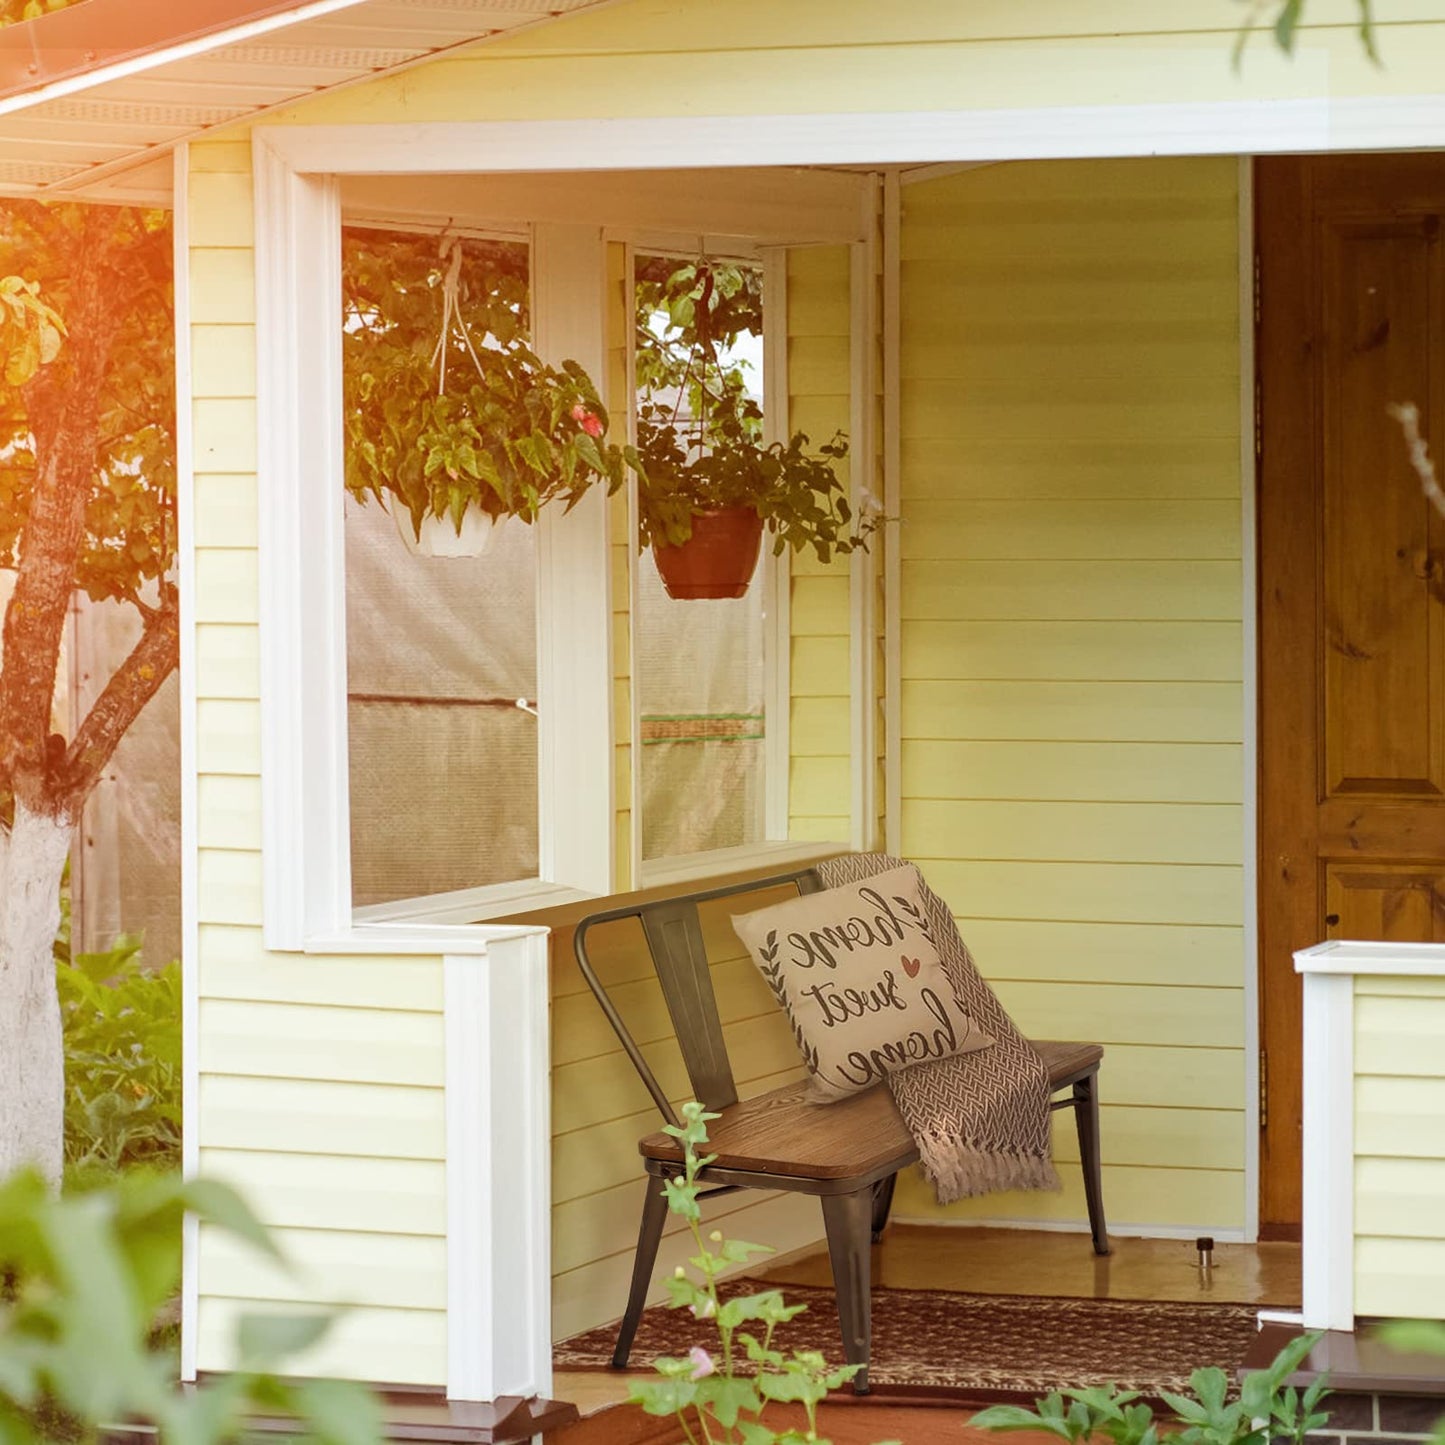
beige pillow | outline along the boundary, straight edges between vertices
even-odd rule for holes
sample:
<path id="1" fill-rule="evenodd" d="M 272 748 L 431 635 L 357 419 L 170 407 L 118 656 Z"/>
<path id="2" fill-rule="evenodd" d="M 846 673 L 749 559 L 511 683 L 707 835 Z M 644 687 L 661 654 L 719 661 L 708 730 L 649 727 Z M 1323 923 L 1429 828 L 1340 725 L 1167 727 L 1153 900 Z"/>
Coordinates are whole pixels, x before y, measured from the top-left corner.
<path id="1" fill-rule="evenodd" d="M 918 871 L 909 864 L 844 887 L 811 894 L 749 914 L 732 916 L 733 926 L 786 1012 L 820 1098 L 837 1099 L 872 1086 L 887 1074 L 912 1065 L 987 1047 L 995 1041 L 982 1032 L 959 1004 L 942 965 L 920 895 Z"/>

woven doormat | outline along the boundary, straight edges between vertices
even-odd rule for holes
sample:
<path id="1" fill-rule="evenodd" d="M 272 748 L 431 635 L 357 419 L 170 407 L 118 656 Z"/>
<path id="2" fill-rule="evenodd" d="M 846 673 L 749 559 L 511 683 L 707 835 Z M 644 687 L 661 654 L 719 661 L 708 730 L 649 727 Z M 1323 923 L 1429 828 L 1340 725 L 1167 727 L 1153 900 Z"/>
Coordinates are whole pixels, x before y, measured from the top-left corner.
<path id="1" fill-rule="evenodd" d="M 1153 1397 L 1161 1390 L 1186 1390 L 1190 1373 L 1202 1365 L 1218 1365 L 1233 1375 L 1256 1331 L 1256 1305 L 1047 1298 L 876 1288 L 872 1295 L 872 1357 L 869 1380 L 875 1391 L 948 1396 L 977 1401 L 1036 1397 L 1058 1388 L 1113 1384 Z M 782 1288 L 787 1303 L 808 1305 L 807 1312 L 777 1330 L 774 1342 L 783 1349 L 820 1349 L 830 1361 L 842 1361 L 834 1296 L 830 1288 L 787 1284 Z M 631 1369 L 643 1370 L 659 1355 L 683 1355 L 694 1345 L 713 1346 L 717 1333 L 686 1311 L 654 1306 L 644 1313 L 630 1360 Z M 554 1347 L 554 1366 L 559 1369 L 608 1368 L 615 1339 L 615 1325 L 580 1334 Z M 766 1281 L 738 1280 L 727 1293 L 749 1293 L 771 1287 Z"/>

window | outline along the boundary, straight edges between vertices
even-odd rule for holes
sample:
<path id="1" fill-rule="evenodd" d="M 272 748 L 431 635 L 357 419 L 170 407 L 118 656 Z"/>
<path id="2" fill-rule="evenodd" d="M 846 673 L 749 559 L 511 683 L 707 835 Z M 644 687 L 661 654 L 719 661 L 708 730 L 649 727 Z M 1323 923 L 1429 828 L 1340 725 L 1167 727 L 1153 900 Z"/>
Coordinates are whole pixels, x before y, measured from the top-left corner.
<path id="1" fill-rule="evenodd" d="M 536 878 L 539 871 L 535 533 L 520 520 L 506 520 L 485 536 L 485 555 L 428 555 L 411 516 L 389 490 L 382 499 L 366 488 L 409 464 L 403 449 L 413 443 L 401 409 L 451 367 L 470 370 L 467 338 L 484 353 L 525 339 L 529 330 L 527 246 L 521 242 L 349 228 L 343 232 L 343 364 L 347 414 L 345 548 L 352 903 L 367 906 Z M 449 292 L 462 320 L 442 333 Z M 357 454 L 364 449 L 385 461 L 370 472 Z M 445 548 L 450 523 L 430 521 Z"/>
<path id="2" fill-rule="evenodd" d="M 677 600 L 667 596 L 650 548 L 640 555 L 634 623 L 636 733 L 640 746 L 637 776 L 641 860 L 649 862 L 760 844 L 766 839 L 766 663 L 763 554 L 745 595 L 737 599 Z M 763 276 L 759 264 L 716 257 L 688 258 L 638 253 L 634 261 L 636 403 L 639 429 L 667 428 L 691 452 L 711 450 L 724 412 L 751 437 L 761 439 L 763 424 Z"/>
<path id="3" fill-rule="evenodd" d="M 396 561 L 374 505 L 343 506 L 345 390 L 341 324 L 343 211 L 377 229 L 458 221 L 479 236 L 495 203 L 528 246 L 527 299 L 534 350 L 553 367 L 573 358 L 595 379 L 607 375 L 609 359 L 609 232 L 587 219 L 575 180 L 532 176 L 500 187 L 495 177 L 368 175 L 377 158 L 371 137 L 327 140 L 313 128 L 271 128 L 256 141 L 256 301 L 259 512 L 263 914 L 268 948 L 324 952 L 389 948 L 401 932 L 354 928 L 357 923 L 464 925 L 615 890 L 619 817 L 629 810 L 616 788 L 613 659 L 638 655 L 612 643 L 615 562 L 607 496 L 594 488 L 571 511 L 546 507 L 532 530 L 535 683 L 470 653 L 444 689 L 420 681 L 428 672 L 386 628 L 386 619 L 420 606 L 415 596 L 395 596 Z M 768 648 L 769 628 L 787 636 L 787 591 L 774 591 L 779 570 L 765 557 L 756 598 L 763 632 L 764 726 L 763 743 L 764 847 L 788 850 L 787 648 Z M 486 708 L 516 728 L 535 728 L 533 785 L 513 744 L 496 744 L 497 766 L 474 766 L 470 738 L 457 739 L 461 715 Z M 362 754 L 394 753 L 415 739 L 402 719 L 424 718 L 440 739 L 417 752 L 447 755 L 445 784 L 366 765 Z M 630 874 L 635 883 L 706 874 L 735 863 L 727 846 L 670 859 L 665 835 L 650 868 Z M 483 795 L 517 787 L 522 803 L 497 803 L 510 820 L 536 818 L 535 839 L 479 824 L 468 837 L 464 790 Z M 820 175 L 812 184 L 832 198 L 819 234 L 846 241 L 859 213 L 851 178 Z M 362 858 L 379 831 L 420 862 L 410 877 Z M 654 182 L 620 173 L 604 183 L 619 192 L 618 211 L 652 201 Z M 420 786 L 435 828 L 406 835 L 395 800 L 413 798 Z M 757 812 L 744 793 L 738 813 L 717 824 L 745 837 Z M 678 712 L 720 713 L 717 698 L 684 696 Z M 778 288 L 783 251 L 763 252 L 769 287 Z M 453 611 L 490 606 L 485 594 L 448 599 Z M 758 200 L 760 218 L 776 218 L 768 192 Z M 649 718 L 673 709 L 667 698 L 647 704 Z M 713 204 L 705 187 L 683 209 Z M 767 244 L 780 249 L 789 239 L 774 230 Z M 640 767 L 631 768 L 634 816 Z M 753 715 L 757 704 L 746 695 L 738 711 Z M 526 215 L 565 215 L 570 219 L 525 221 Z"/>

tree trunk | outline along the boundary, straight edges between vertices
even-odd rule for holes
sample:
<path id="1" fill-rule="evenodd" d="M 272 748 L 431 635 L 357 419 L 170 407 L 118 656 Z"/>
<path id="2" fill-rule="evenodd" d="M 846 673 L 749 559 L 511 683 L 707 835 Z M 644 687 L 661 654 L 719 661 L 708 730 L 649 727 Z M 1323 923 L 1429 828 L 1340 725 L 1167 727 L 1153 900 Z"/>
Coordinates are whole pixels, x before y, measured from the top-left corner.
<path id="1" fill-rule="evenodd" d="M 38 1168 L 54 1188 L 59 1186 L 63 1162 L 64 1104 L 64 1051 L 52 948 L 59 924 L 59 889 L 72 835 L 71 821 L 34 811 L 17 798 L 13 826 L 0 851 L 0 1178 L 27 1164 Z"/>

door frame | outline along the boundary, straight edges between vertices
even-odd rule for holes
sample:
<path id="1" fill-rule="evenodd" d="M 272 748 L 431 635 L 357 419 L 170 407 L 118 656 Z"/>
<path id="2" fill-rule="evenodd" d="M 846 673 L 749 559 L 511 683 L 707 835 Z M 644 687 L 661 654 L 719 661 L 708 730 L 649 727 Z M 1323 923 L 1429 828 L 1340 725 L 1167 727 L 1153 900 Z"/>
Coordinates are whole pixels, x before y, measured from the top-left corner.
<path id="1" fill-rule="evenodd" d="M 1312 378 L 1304 364 L 1292 364 L 1283 346 L 1275 363 L 1269 364 L 1268 321 L 1306 304 L 1314 282 L 1274 287 L 1271 268 L 1289 246 L 1308 204 L 1306 171 L 1301 166 L 1272 177 L 1271 204 L 1256 216 L 1253 268 L 1256 292 L 1252 327 L 1257 350 L 1254 480 L 1259 504 L 1256 517 L 1255 622 L 1259 647 L 1256 662 L 1256 811 L 1255 984 L 1251 992 L 1258 1013 L 1253 1051 L 1255 1127 L 1252 1134 L 1260 1169 L 1256 1192 L 1260 1238 L 1299 1239 L 1299 1220 L 1289 1220 L 1287 1207 L 1266 1203 L 1281 1170 L 1303 1170 L 1289 1152 L 1277 1165 L 1270 1161 L 1264 1129 L 1266 1107 L 1273 1106 L 1276 1118 L 1302 1118 L 1302 1050 L 1297 1038 L 1293 1056 L 1277 1048 L 1268 1079 L 1262 1067 L 1272 1034 L 1264 997 L 1269 976 L 1265 960 L 1280 927 L 1292 952 L 1301 915 L 1318 913 L 1317 862 L 1312 852 L 1305 877 L 1292 877 L 1289 866 L 1297 837 L 1309 829 L 1299 814 L 1313 810 L 1296 805 L 1288 818 L 1282 805 L 1266 806 L 1266 755 L 1290 757 L 1290 737 L 1315 734 L 1318 687 L 1282 695 L 1283 705 L 1276 703 L 1270 685 L 1271 662 L 1291 635 L 1314 637 L 1315 594 L 1284 592 L 1270 608 L 1270 593 L 1261 585 L 1264 571 L 1298 573 L 1302 564 L 1289 553 L 1298 531 L 1290 529 L 1288 495 L 1281 508 L 1272 510 L 1263 480 L 1267 464 L 1288 474 L 1291 463 L 1313 469 L 1312 452 L 1299 461 L 1302 449 L 1290 426 L 1301 415 L 1314 417 Z M 1286 798 L 1299 799 L 1316 764 L 1312 747 Z M 1269 385 L 1270 406 L 1259 405 L 1264 385 Z M 1306 318 L 1295 315 L 1296 329 L 1303 335 Z M 1291 1014 L 1302 1017 L 1302 1002 L 1286 1013 Z M 1272 310 L 1264 311 L 1267 292 Z"/>
<path id="2" fill-rule="evenodd" d="M 1242 748 L 1241 771 L 1242 829 L 1242 872 L 1241 885 L 1245 1108 L 1244 1113 L 1244 1241 L 1252 1244 L 1259 1238 L 1263 1182 L 1261 1137 L 1262 971 L 1259 887 L 1260 701 L 1258 494 L 1259 481 L 1257 336 L 1258 242 L 1254 201 L 1255 158 L 1242 154 L 1238 172 L 1238 229 L 1241 551 L 1242 622 Z"/>

